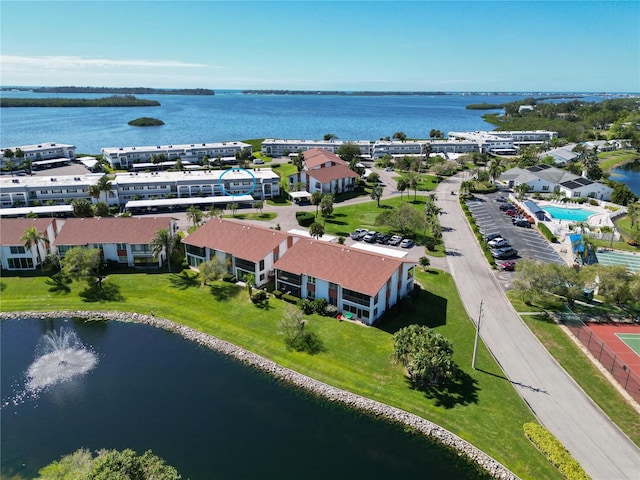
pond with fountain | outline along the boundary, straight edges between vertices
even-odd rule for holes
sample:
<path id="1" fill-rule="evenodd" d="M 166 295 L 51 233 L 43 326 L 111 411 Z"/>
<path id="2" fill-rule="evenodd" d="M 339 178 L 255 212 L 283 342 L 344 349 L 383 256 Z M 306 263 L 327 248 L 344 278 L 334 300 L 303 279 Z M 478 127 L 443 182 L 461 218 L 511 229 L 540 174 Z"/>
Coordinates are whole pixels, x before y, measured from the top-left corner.
<path id="1" fill-rule="evenodd" d="M 0 359 L 2 364 L 1 445 L 1 477 L 16 475 L 31 479 L 41 467 L 81 447 L 93 450 L 103 448 L 151 450 L 192 480 L 212 478 L 276 479 L 293 478 L 424 478 L 426 471 L 432 478 L 465 479 L 488 478 L 455 451 L 437 445 L 422 435 L 410 434 L 396 424 L 384 422 L 289 387 L 263 373 L 173 333 L 146 325 L 114 322 L 61 319 L 3 320 L 0 332 Z"/>

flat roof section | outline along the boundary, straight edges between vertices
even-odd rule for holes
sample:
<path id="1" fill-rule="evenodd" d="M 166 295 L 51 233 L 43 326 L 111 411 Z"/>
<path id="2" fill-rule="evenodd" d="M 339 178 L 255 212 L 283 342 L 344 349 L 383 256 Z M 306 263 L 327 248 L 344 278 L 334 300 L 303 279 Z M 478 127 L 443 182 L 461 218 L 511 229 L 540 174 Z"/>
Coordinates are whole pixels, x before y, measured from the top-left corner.
<path id="1" fill-rule="evenodd" d="M 71 213 L 73 212 L 73 207 L 70 205 L 57 205 L 55 206 L 46 206 L 26 207 L 8 208 L 4 208 L 0 209 L 0 216 L 23 216 L 31 213 L 39 215 L 42 214 Z"/>
<path id="2" fill-rule="evenodd" d="M 198 204 L 223 204 L 235 202 L 240 203 L 255 202 L 254 198 L 250 195 L 238 195 L 236 196 L 197 197 L 181 198 L 146 200 L 131 200 L 125 204 L 125 209 L 136 208 L 161 207 L 193 205 Z"/>
<path id="3" fill-rule="evenodd" d="M 408 251 L 403 251 L 385 247 L 364 243 L 354 243 L 348 248 L 357 249 L 369 252 L 388 256 L 400 259 L 406 258 L 408 254 Z"/>

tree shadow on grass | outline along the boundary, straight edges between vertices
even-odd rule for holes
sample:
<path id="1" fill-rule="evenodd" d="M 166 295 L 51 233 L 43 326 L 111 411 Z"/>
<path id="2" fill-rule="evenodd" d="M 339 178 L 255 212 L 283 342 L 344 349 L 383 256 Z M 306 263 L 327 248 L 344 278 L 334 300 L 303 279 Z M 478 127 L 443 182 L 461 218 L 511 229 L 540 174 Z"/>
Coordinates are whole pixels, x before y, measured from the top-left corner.
<path id="1" fill-rule="evenodd" d="M 442 408 L 450 409 L 455 407 L 478 403 L 478 390 L 477 381 L 463 371 L 459 371 L 455 379 L 446 380 L 438 384 L 424 385 L 419 385 L 413 382 L 407 377 L 407 381 L 412 389 L 424 392 L 427 398 L 435 400 L 435 405 Z"/>
<path id="2" fill-rule="evenodd" d="M 328 219 L 327 217 L 326 223 L 332 224 L 335 225 L 348 225 L 348 222 L 337 220 L 331 217 L 329 217 Z"/>
<path id="3" fill-rule="evenodd" d="M 170 281 L 173 287 L 181 290 L 185 290 L 191 287 L 198 287 L 200 284 L 197 273 L 189 270 L 184 270 L 178 274 L 171 274 Z"/>
<path id="4" fill-rule="evenodd" d="M 49 286 L 49 292 L 54 293 L 61 293 L 68 294 L 71 290 L 69 285 L 72 283 L 72 279 L 60 272 L 54 275 L 53 275 L 44 282 Z"/>
<path id="5" fill-rule="evenodd" d="M 383 317 L 374 324 L 378 328 L 384 331 L 392 334 L 405 327 L 412 324 L 423 325 L 433 328 L 447 324 L 446 323 L 447 299 L 420 288 L 416 288 L 411 295 L 403 299 L 384 313 Z"/>
<path id="6" fill-rule="evenodd" d="M 219 282 L 211 285 L 210 288 L 210 292 L 214 297 L 218 301 L 229 301 L 235 297 L 240 293 L 242 289 L 240 286 L 226 282 Z"/>
<path id="7" fill-rule="evenodd" d="M 80 297 L 82 297 L 85 302 L 121 302 L 125 300 L 125 297 L 121 294 L 119 286 L 106 280 L 101 282 L 95 282 L 88 286 L 86 289 L 79 293 Z"/>

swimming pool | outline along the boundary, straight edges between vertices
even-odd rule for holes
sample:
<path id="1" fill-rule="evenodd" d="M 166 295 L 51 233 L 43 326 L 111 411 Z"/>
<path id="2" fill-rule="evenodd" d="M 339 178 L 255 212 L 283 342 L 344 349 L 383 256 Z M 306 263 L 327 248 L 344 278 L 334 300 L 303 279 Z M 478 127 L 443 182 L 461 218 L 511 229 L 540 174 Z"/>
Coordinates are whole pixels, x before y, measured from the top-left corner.
<path id="1" fill-rule="evenodd" d="M 585 222 L 592 215 L 596 214 L 596 212 L 587 209 L 579 208 L 566 208 L 554 206 L 545 206 L 541 208 L 549 214 L 552 218 L 560 220 L 565 220 L 579 222 Z"/>

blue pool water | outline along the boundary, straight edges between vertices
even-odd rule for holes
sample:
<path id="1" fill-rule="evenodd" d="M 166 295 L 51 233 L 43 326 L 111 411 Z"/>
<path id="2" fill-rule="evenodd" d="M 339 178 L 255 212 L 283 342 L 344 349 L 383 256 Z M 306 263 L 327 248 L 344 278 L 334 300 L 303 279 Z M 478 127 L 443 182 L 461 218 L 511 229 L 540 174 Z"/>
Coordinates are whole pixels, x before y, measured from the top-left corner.
<path id="1" fill-rule="evenodd" d="M 566 208 L 554 206 L 546 206 L 542 209 L 549 214 L 552 218 L 560 220 L 565 220 L 579 222 L 585 222 L 592 215 L 596 214 L 596 212 L 587 209 L 579 208 Z"/>

